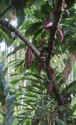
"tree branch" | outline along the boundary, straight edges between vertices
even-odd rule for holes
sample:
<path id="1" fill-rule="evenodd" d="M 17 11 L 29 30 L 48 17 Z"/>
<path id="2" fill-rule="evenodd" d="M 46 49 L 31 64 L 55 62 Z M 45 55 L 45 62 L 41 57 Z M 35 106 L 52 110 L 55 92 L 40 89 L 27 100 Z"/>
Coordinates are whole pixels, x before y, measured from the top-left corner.
<path id="1" fill-rule="evenodd" d="M 57 101 L 59 106 L 64 105 L 64 102 L 65 100 L 63 96 L 58 88 L 57 83 L 56 85 L 56 81 L 53 81 L 53 90 L 55 94 L 56 98 Z"/>
<path id="2" fill-rule="evenodd" d="M 47 68 L 45 66 L 45 70 L 46 70 L 49 81 L 52 81 L 53 87 L 53 91 L 56 97 L 57 102 L 59 106 L 64 104 L 64 98 L 61 93 L 59 89 L 58 88 L 57 84 L 55 80 L 51 75 L 50 70 L 51 67 Z"/>
<path id="3" fill-rule="evenodd" d="M 40 54 L 40 53 L 34 45 L 25 37 L 20 34 L 22 33 L 19 33 L 19 31 L 11 25 L 8 21 L 4 20 L 3 21 L 0 17 L 0 24 L 7 28 L 8 29 L 21 39 L 25 44 L 26 45 L 30 47 L 35 54 L 35 55 L 39 56 Z"/>

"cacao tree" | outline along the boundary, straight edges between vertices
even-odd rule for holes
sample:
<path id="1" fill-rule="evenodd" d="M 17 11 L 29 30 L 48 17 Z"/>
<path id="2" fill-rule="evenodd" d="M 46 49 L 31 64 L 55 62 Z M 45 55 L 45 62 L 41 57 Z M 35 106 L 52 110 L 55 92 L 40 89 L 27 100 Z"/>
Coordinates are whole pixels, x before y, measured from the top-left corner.
<path id="1" fill-rule="evenodd" d="M 69 84 L 66 81 L 72 69 L 75 62 L 76 56 L 76 45 L 75 47 L 76 30 L 75 25 L 76 27 L 75 9 L 75 5 L 76 7 L 75 1 L 63 0 L 43 0 L 39 1 L 35 0 L 21 0 L 23 1 L 16 0 L 12 0 L 6 1 L 8 0 L 4 0 L 0 2 L 0 27 L 1 25 L 0 34 L 0 41 L 2 42 L 4 38 L 6 43 L 8 47 L 11 45 L 13 46 L 15 42 L 17 43 L 13 51 L 7 55 L 9 56 L 16 53 L 22 49 L 23 49 L 24 54 L 17 58 L 16 57 L 14 61 L 11 61 L 11 67 L 12 65 L 14 69 L 15 67 L 15 72 L 10 75 L 13 76 L 11 77 L 16 76 L 14 80 L 11 81 L 12 89 L 14 85 L 14 89 L 13 92 L 11 89 L 11 93 L 15 93 L 17 100 L 15 103 L 16 109 L 15 107 L 14 116 L 14 122 L 8 123 L 9 125 L 14 124 L 18 124 L 22 125 L 23 124 L 28 125 L 26 124 L 33 125 L 55 125 L 75 124 L 75 117 L 74 113 L 75 109 L 75 105 L 76 104 L 72 105 L 73 99 L 75 95 L 76 80 Z M 11 24 L 11 20 L 13 21 L 17 21 L 17 26 Z M 15 85 L 19 83 L 20 81 L 21 83 L 17 88 Z M 62 69 L 61 65 L 61 60 L 63 64 L 64 65 Z M 26 85 L 22 83 L 26 81 Z M 68 54 L 69 58 L 67 59 Z"/>

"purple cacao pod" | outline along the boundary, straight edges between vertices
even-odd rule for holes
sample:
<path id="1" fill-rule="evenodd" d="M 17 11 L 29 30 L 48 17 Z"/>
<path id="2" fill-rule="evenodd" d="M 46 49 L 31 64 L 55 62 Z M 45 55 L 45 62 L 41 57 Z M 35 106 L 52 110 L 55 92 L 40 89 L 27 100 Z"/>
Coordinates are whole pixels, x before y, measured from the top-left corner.
<path id="1" fill-rule="evenodd" d="M 29 69 L 31 67 L 33 58 L 33 53 L 31 49 L 32 48 L 27 48 L 26 55 L 25 59 L 26 57 L 26 65 L 25 63 L 26 69 Z"/>
<path id="2" fill-rule="evenodd" d="M 62 31 L 62 30 L 59 29 L 58 32 L 60 41 L 62 42 L 64 39 L 64 35 Z"/>

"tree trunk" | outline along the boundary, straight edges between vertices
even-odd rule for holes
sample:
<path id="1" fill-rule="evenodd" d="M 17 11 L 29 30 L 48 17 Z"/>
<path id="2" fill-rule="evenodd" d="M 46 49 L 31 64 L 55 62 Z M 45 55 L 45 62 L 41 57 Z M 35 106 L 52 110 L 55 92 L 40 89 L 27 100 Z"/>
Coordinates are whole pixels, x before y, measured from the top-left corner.
<path id="1" fill-rule="evenodd" d="M 62 73 L 62 75 L 65 81 L 66 81 L 69 75 L 72 70 L 72 68 L 76 60 L 76 55 L 74 54 L 70 54 L 65 68 L 64 69 Z"/>

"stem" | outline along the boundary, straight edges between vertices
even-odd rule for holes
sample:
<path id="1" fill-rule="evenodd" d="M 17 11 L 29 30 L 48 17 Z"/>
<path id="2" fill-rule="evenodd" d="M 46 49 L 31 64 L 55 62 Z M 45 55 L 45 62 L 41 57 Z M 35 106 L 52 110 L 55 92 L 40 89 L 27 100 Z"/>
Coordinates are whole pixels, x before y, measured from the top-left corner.
<path id="1" fill-rule="evenodd" d="M 53 91 L 56 97 L 57 102 L 59 106 L 64 104 L 64 98 L 61 93 L 60 90 L 59 90 L 57 85 L 55 79 L 51 77 L 51 74 L 49 68 L 50 70 L 50 67 L 48 68 L 45 67 L 45 71 L 46 70 L 49 81 L 52 80 L 53 84 Z"/>
<path id="2" fill-rule="evenodd" d="M 48 67 L 50 60 L 51 59 L 54 46 L 56 34 L 56 31 L 60 22 L 60 19 L 61 21 L 63 11 L 61 10 L 63 10 L 64 0 L 57 0 L 56 7 L 54 13 L 54 20 L 51 30 L 50 28 L 50 33 L 48 41 L 48 53 L 47 62 L 46 63 Z"/>

